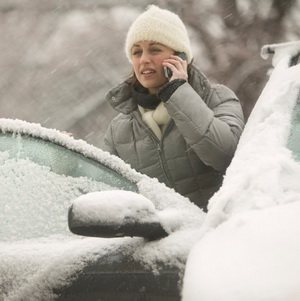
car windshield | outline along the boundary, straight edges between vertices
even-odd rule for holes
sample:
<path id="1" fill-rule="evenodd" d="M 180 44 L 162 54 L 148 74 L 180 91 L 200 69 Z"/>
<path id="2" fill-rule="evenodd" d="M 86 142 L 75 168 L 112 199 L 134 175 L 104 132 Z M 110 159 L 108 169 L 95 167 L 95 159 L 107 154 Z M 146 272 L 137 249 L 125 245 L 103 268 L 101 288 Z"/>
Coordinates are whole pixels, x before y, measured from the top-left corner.
<path id="1" fill-rule="evenodd" d="M 4 133 L 0 133 L 0 176 L 1 186 L 0 209 L 0 241 L 6 241 L 42 237 L 53 235 L 70 235 L 67 225 L 67 213 L 70 202 L 79 196 L 88 192 L 120 189 L 124 190 L 137 191 L 136 185 L 114 171 L 91 159 L 57 144 L 27 135 Z M 45 206 L 40 206 L 41 202 Z"/>

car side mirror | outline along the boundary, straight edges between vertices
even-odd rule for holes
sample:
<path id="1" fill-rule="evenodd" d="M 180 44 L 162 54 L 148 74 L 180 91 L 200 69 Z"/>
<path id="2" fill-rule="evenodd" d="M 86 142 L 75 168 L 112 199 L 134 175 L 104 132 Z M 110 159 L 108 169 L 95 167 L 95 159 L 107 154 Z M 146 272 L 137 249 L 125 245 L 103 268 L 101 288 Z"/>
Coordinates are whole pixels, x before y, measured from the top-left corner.
<path id="1" fill-rule="evenodd" d="M 108 238 L 130 236 L 137 236 L 152 240 L 158 239 L 166 236 L 169 234 L 163 229 L 153 203 L 145 197 L 139 194 L 129 191 L 117 190 L 115 191 L 105 191 L 89 193 L 78 198 L 70 205 L 68 216 L 68 224 L 71 232 L 78 235 Z"/>

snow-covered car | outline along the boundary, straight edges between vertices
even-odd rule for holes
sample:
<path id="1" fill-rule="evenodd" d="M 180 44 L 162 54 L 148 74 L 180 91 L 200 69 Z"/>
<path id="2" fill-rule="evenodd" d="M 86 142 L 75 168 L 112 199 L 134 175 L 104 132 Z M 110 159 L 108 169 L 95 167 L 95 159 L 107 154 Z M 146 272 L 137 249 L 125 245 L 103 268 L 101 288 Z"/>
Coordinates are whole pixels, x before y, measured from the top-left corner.
<path id="1" fill-rule="evenodd" d="M 201 226 L 205 215 L 196 205 L 159 182 L 135 171 L 118 158 L 58 131 L 44 128 L 39 125 L 18 120 L 0 119 L 0 300 L 155 300 L 180 300 L 180 286 L 188 253 L 195 240 L 193 230 Z M 73 234 L 69 231 L 68 224 L 74 233 L 92 236 L 88 237 Z"/>
<path id="2" fill-rule="evenodd" d="M 263 48 L 270 52 L 275 51 L 274 62 L 275 68 L 249 119 L 232 163 L 226 173 L 223 185 L 210 201 L 207 215 L 188 200 L 159 182 L 133 170 L 120 159 L 86 143 L 54 130 L 17 120 L 0 119 L 0 300 L 156 300 L 181 300 L 187 301 L 202 300 L 257 300 L 297 300 L 300 286 L 300 267 L 298 256 L 300 249 L 300 218 L 300 200 L 299 107 L 300 65 L 290 67 L 291 60 L 299 54 L 300 42 L 283 45 L 273 45 Z"/>
<path id="3" fill-rule="evenodd" d="M 249 119 L 234 158 L 226 173 L 222 188 L 211 198 L 207 216 L 201 228 L 199 242 L 192 248 L 187 261 L 183 287 L 183 301 L 203 300 L 208 301 L 216 300 L 245 301 L 293 301 L 300 300 L 300 184 L 300 65 L 296 63 L 300 52 L 300 41 L 274 45 L 269 45 L 262 48 L 262 54 L 275 53 L 272 61 L 274 68 L 270 78 L 257 103 Z"/>

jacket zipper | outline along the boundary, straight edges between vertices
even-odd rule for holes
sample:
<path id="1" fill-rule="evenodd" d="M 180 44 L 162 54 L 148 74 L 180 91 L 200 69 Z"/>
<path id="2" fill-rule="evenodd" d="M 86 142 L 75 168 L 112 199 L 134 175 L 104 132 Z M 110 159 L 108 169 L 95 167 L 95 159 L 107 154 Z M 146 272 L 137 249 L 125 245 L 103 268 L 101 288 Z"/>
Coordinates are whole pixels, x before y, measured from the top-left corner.
<path id="1" fill-rule="evenodd" d="M 162 146 L 164 138 L 168 132 L 169 130 L 170 132 L 171 127 L 174 123 L 173 119 L 172 121 L 171 119 L 162 133 L 161 141 L 160 142 L 157 138 L 158 143 L 158 147 L 159 157 L 160 158 L 163 171 L 167 180 L 168 186 L 172 188 L 175 186 L 173 180 L 172 182 L 169 175 L 168 177 L 168 168 L 166 165 L 166 161 L 163 152 Z"/>
<path id="2" fill-rule="evenodd" d="M 157 151 L 160 162 L 162 169 L 162 171 L 167 182 L 167 186 L 172 188 L 175 186 L 174 185 L 170 180 L 170 176 L 169 178 L 167 168 L 166 164 L 162 148 L 162 145 L 163 139 L 167 131 L 170 127 L 170 125 L 172 121 L 170 121 L 165 130 L 162 134 L 162 138 L 161 141 L 157 138 L 155 134 L 147 127 L 141 119 L 139 114 L 136 114 L 139 116 L 134 116 L 140 124 L 140 125 L 144 127 L 148 133 L 153 139 L 156 144 Z"/>
<path id="3" fill-rule="evenodd" d="M 162 141 L 157 140 L 156 136 L 155 135 L 157 145 L 157 149 L 158 155 L 162 169 L 164 175 L 167 182 L 166 184 L 170 187 L 174 187 L 173 183 L 170 181 L 170 177 L 168 175 L 165 157 L 164 156 L 162 148 Z"/>

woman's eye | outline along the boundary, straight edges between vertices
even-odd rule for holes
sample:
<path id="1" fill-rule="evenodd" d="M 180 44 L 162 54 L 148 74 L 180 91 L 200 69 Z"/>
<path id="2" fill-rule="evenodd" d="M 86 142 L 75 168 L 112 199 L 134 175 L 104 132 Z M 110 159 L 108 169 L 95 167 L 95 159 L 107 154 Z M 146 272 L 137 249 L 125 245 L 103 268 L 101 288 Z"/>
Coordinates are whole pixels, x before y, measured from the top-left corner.
<path id="1" fill-rule="evenodd" d="M 131 55 L 136 56 L 141 54 L 141 51 L 140 50 L 136 50 L 131 53 L 133 54 Z"/>
<path id="2" fill-rule="evenodd" d="M 161 50 L 156 48 L 149 50 L 152 52 L 161 52 Z"/>

